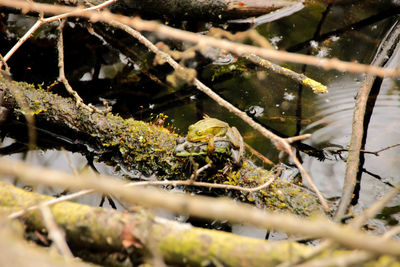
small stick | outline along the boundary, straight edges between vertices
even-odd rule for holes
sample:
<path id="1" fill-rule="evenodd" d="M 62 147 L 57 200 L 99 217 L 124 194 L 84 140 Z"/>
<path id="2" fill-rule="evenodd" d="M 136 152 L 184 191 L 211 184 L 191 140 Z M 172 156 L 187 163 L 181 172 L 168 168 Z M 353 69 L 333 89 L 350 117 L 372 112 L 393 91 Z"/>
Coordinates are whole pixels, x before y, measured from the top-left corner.
<path id="1" fill-rule="evenodd" d="M 259 158 L 267 164 L 274 166 L 276 164 L 270 160 L 259 152 L 246 143 L 245 144 L 246 148 L 250 150 L 250 152 Z"/>
<path id="2" fill-rule="evenodd" d="M 48 206 L 42 205 L 41 204 L 40 208 L 43 218 L 43 220 L 48 231 L 49 237 L 54 243 L 59 251 L 61 255 L 63 255 L 66 259 L 71 258 L 73 258 L 73 255 L 70 250 L 66 242 L 65 238 L 65 234 L 62 230 L 62 229 L 58 227 L 55 221 L 52 213 Z"/>

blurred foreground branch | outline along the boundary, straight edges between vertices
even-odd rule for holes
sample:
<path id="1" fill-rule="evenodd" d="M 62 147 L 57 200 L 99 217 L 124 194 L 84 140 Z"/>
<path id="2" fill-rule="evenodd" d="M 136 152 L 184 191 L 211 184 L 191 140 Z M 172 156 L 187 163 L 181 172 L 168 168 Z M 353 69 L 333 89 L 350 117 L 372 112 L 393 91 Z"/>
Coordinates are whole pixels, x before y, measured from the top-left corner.
<path id="1" fill-rule="evenodd" d="M 354 228 L 334 223 L 326 218 L 322 217 L 311 219 L 304 219 L 294 215 L 264 211 L 245 204 L 224 199 L 218 199 L 200 196 L 190 196 L 182 194 L 172 194 L 164 191 L 139 187 L 130 188 L 124 187 L 125 183 L 117 180 L 113 177 L 86 175 L 78 177 L 58 171 L 35 167 L 22 163 L 14 162 L 2 159 L 0 163 L 0 174 L 4 176 L 15 176 L 25 183 L 57 186 L 73 190 L 90 188 L 100 192 L 119 196 L 125 201 L 153 208 L 157 207 L 170 210 L 179 214 L 185 214 L 201 218 L 206 218 L 223 221 L 227 220 L 231 222 L 251 224 L 262 228 L 279 230 L 291 234 L 298 234 L 313 237 L 329 238 L 345 247 L 366 250 L 381 255 L 385 254 L 400 255 L 400 243 L 393 240 L 388 240 L 384 238 L 365 234 Z M 4 199 L 13 203 L 19 199 L 8 195 Z M 35 204 L 38 202 L 22 202 L 26 205 Z M 77 219 L 79 217 L 71 216 L 67 220 Z M 57 218 L 57 212 L 52 212 Z"/>
<path id="2" fill-rule="evenodd" d="M 206 261 L 216 261 L 228 266 L 250 266 L 273 265 L 287 260 L 291 257 L 306 253 L 311 248 L 292 242 L 268 242 L 234 235 L 213 230 L 201 229 L 155 217 L 143 209 L 134 208 L 132 213 L 121 212 L 102 208 L 95 208 L 80 204 L 68 202 L 60 202 L 51 207 L 56 223 L 65 230 L 67 240 L 72 250 L 83 248 L 99 252 L 104 251 L 138 255 L 153 253 L 153 249 L 159 250 L 163 259 L 169 263 L 197 266 Z M 226 200 L 206 197 L 196 197 L 179 194 L 172 194 L 152 189 L 123 187 L 124 183 L 113 178 L 87 175 L 76 176 L 57 171 L 34 167 L 22 163 L 0 160 L 0 171 L 2 175 L 14 175 L 24 182 L 36 184 L 67 187 L 71 189 L 93 188 L 99 192 L 117 194 L 126 201 L 154 208 L 159 206 L 182 214 L 186 214 L 198 217 L 252 224 L 262 227 L 284 231 L 289 234 L 297 234 L 318 237 L 327 237 L 348 248 L 366 250 L 379 255 L 400 255 L 400 243 L 382 238 L 365 234 L 358 230 L 336 224 L 321 217 L 308 220 L 287 214 L 270 213 L 242 204 Z M 54 198 L 25 191 L 3 182 L 0 185 L 0 203 L 2 210 L 10 212 L 52 200 Z M 41 231 L 45 226 L 39 210 L 27 212 L 23 218 L 29 229 Z M 329 258 L 343 255 L 344 251 L 338 251 L 328 255 Z"/>

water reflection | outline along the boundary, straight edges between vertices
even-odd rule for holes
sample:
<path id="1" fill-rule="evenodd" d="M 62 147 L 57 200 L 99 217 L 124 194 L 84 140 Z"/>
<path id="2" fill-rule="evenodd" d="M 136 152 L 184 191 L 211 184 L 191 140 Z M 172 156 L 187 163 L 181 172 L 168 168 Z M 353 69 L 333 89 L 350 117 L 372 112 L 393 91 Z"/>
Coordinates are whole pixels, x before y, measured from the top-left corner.
<path id="1" fill-rule="evenodd" d="M 359 77 L 346 76 L 329 84 L 330 91 L 328 95 L 320 96 L 316 101 L 316 121 L 306 127 L 303 132 L 313 134 L 307 143 L 315 147 L 325 149 L 333 144 L 338 147 L 347 148 L 350 138 L 355 94 L 360 86 Z M 390 79 L 384 79 L 372 115 L 367 134 L 366 151 L 376 151 L 400 142 L 400 98 L 397 85 Z M 382 196 L 390 189 L 390 185 L 396 185 L 400 180 L 398 174 L 400 170 L 399 159 L 399 146 L 380 152 L 378 156 L 371 154 L 365 154 L 364 170 L 362 175 L 359 208 L 369 206 Z M 304 165 L 310 172 L 319 187 L 329 197 L 340 196 L 343 184 L 345 168 L 345 162 L 339 158 L 322 161 L 309 157 L 304 157 Z M 396 53 L 388 65 L 393 68 L 399 61 L 399 53 Z M 400 196 L 391 203 L 399 206 Z"/>

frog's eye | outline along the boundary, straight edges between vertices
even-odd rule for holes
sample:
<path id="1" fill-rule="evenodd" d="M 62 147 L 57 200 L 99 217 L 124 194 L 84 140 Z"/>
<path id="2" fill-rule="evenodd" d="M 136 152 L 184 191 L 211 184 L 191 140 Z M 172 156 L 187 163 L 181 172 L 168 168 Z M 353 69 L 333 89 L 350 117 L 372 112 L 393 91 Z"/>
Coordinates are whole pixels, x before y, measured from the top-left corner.
<path id="1" fill-rule="evenodd" d="M 196 135 L 200 136 L 204 133 L 200 130 L 198 130 L 197 132 L 196 130 Z"/>

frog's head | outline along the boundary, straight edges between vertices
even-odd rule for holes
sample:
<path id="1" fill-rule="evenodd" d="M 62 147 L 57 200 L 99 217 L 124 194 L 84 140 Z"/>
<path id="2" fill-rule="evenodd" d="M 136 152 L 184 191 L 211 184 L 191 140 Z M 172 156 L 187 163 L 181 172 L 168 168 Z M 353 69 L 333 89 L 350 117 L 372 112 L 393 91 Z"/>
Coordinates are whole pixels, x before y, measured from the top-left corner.
<path id="1" fill-rule="evenodd" d="M 226 123 L 217 119 L 211 118 L 207 118 L 202 120 L 201 120 L 192 125 L 189 126 L 187 137 L 189 141 L 194 142 L 206 142 L 211 138 L 215 136 L 220 137 L 225 135 L 227 130 L 230 126 Z"/>

